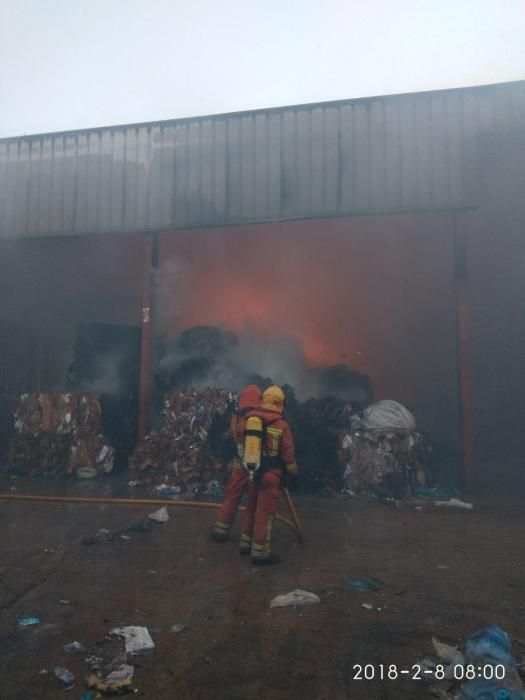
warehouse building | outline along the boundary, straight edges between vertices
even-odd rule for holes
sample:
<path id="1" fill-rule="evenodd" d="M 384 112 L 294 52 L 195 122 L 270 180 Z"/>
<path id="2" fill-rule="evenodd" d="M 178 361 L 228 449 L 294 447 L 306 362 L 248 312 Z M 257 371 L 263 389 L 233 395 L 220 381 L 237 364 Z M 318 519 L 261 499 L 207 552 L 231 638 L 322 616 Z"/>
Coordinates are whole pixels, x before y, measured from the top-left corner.
<path id="1" fill-rule="evenodd" d="M 511 485 L 520 475 L 525 452 L 521 434 L 524 422 L 525 252 L 525 81 L 504 84 L 324 103 L 149 123 L 2 139 L 0 146 L 0 431 L 6 441 L 13 401 L 21 392 L 66 390 L 76 353 L 125 346 L 137 382 L 118 390 L 136 403 L 139 434 L 148 428 L 152 373 L 160 341 L 194 325 L 214 325 L 276 343 L 294 344 L 305 364 L 319 366 L 343 362 L 372 378 L 377 398 L 396 398 L 413 408 L 419 423 L 454 460 L 459 453 L 465 480 L 478 489 L 497 480 Z M 95 376 L 92 390 L 111 391 L 111 366 L 100 383 Z"/>

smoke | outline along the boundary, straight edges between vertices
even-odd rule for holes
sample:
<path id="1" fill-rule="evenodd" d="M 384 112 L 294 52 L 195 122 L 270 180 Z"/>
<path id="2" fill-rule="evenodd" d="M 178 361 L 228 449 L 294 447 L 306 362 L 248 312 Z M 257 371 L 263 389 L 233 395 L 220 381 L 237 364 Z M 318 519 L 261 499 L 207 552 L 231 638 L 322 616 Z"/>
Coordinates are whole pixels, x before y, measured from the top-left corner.
<path id="1" fill-rule="evenodd" d="M 370 379 L 345 365 L 337 365 L 324 368 L 313 368 L 309 367 L 299 341 L 293 338 L 279 338 L 269 339 L 260 335 L 252 324 L 247 322 L 242 332 L 237 334 L 210 326 L 198 326 L 186 329 L 173 343 L 165 341 L 162 347 L 156 374 L 158 387 L 162 391 L 179 388 L 214 386 L 238 391 L 248 383 L 255 382 L 263 386 L 273 383 L 292 386 L 298 399 L 302 401 L 311 397 L 336 396 L 363 404 L 370 403 L 373 395 Z"/>

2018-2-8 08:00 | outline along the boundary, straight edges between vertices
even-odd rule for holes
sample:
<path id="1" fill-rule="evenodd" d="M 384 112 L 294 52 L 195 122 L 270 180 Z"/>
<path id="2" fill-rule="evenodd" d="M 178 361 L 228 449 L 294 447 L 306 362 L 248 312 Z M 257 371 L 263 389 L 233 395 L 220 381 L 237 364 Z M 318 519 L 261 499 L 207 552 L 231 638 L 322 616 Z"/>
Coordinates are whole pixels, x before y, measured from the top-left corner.
<path id="1" fill-rule="evenodd" d="M 477 666 L 473 664 L 464 665 L 458 664 L 451 667 L 452 677 L 448 666 L 440 664 L 431 669 L 416 663 L 409 668 L 401 668 L 394 664 L 387 665 L 383 664 L 353 664 L 353 680 L 359 681 L 368 680 L 395 680 L 399 678 L 407 678 L 413 680 L 421 680 L 425 679 L 438 681 L 444 679 L 447 673 L 447 679 L 451 677 L 455 680 L 471 680 L 475 679 L 496 680 L 505 680 L 505 666 L 501 664 L 493 665 L 488 664 Z"/>

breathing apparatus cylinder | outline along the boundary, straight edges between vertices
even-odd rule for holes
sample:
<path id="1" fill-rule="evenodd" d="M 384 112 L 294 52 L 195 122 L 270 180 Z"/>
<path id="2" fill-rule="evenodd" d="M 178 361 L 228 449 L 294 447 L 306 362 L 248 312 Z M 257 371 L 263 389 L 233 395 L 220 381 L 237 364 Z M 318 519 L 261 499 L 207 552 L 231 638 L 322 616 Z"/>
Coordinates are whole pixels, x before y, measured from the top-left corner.
<path id="1" fill-rule="evenodd" d="M 255 416 L 247 418 L 246 427 L 244 433 L 244 443 L 243 466 L 248 470 L 250 480 L 253 481 L 255 473 L 261 466 L 264 433 L 263 430 L 262 418 Z"/>

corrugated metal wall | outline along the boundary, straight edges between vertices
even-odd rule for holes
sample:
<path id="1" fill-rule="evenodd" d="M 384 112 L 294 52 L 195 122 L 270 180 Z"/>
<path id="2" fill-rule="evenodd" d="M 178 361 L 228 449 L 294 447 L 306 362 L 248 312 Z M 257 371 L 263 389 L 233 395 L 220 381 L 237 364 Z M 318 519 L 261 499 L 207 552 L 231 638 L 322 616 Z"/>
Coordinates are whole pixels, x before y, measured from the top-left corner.
<path id="1" fill-rule="evenodd" d="M 321 217 L 387 211 L 432 210 L 476 205 L 478 198 L 478 137 L 484 133 L 525 129 L 525 81 L 458 90 L 374 98 L 148 124 L 1 140 L 0 145 L 0 237 L 141 231 L 301 217 Z"/>

